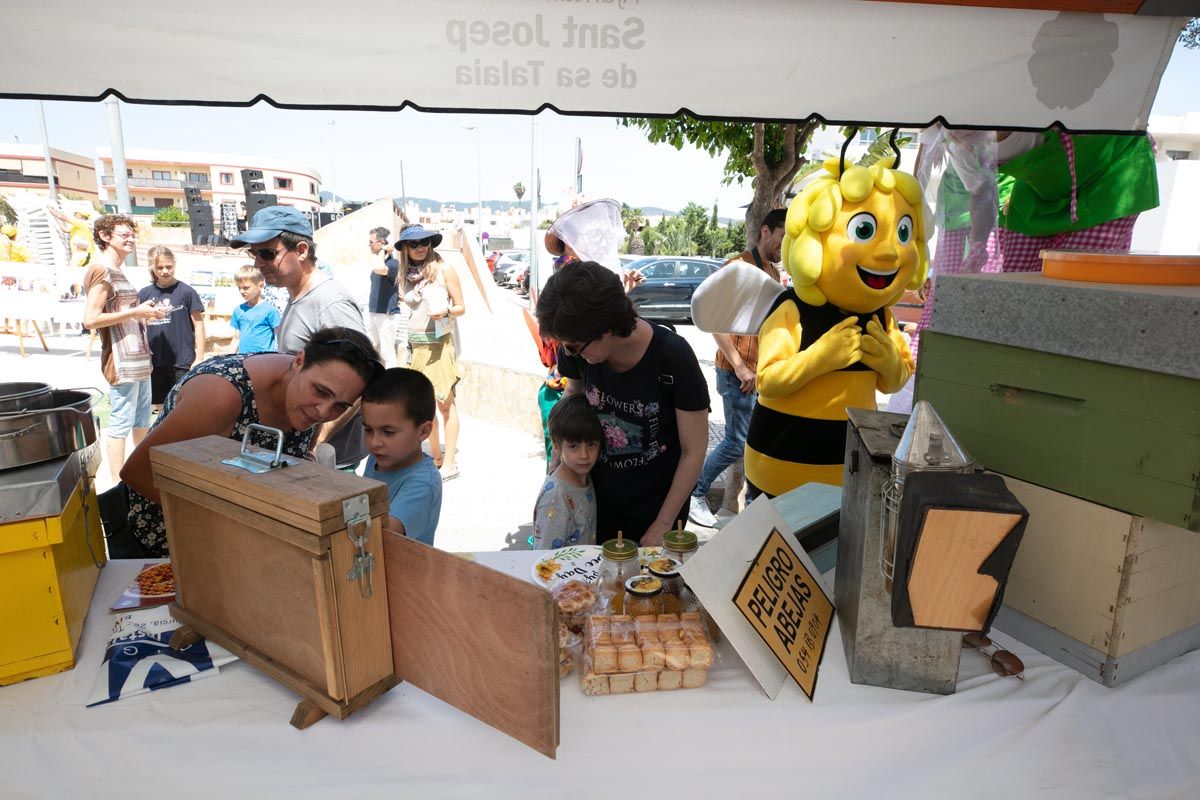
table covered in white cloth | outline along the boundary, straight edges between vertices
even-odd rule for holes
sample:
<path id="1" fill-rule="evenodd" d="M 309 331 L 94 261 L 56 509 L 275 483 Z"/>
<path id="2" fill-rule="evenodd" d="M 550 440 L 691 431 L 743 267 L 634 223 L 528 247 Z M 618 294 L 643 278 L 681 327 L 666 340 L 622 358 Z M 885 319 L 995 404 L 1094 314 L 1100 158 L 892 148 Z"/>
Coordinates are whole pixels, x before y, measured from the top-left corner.
<path id="1" fill-rule="evenodd" d="M 73 671 L 0 689 L 0 798 L 126 797 L 453 798 L 750 798 L 776 791 L 780 797 L 993 797 L 1008 800 L 1029 797 L 1200 798 L 1200 652 L 1193 652 L 1115 689 L 1107 689 L 1000 633 L 996 640 L 1016 652 L 1026 663 L 1026 680 L 997 677 L 979 652 L 963 652 L 957 694 L 936 696 L 850 684 L 838 631 L 834 624 L 812 703 L 789 681 L 775 702 L 768 699 L 726 643 L 704 689 L 637 695 L 584 697 L 573 674 L 561 685 L 561 744 L 553 761 L 405 683 L 346 720 L 328 718 L 301 732 L 288 724 L 298 696 L 241 661 L 221 668 L 219 676 L 86 709 L 114 618 L 106 612 L 142 562 L 113 562 L 102 572 Z M 478 562 L 527 577 L 534 553 L 477 553 Z"/>

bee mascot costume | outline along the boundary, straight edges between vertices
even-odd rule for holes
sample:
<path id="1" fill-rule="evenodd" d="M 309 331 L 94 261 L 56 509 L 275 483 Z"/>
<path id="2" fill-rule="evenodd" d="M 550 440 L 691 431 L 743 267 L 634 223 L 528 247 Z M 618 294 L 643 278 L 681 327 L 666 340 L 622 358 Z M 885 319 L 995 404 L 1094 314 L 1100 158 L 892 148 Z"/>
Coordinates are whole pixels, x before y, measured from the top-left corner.
<path id="1" fill-rule="evenodd" d="M 772 497 L 808 482 L 842 484 L 847 407 L 876 408 L 875 391 L 891 393 L 900 389 L 913 373 L 914 361 L 890 309 L 906 290 L 922 286 L 927 273 L 926 218 L 919 184 L 914 177 L 891 168 L 891 157 L 870 166 L 845 165 L 836 157 L 824 162 L 825 173 L 808 184 L 788 207 L 782 262 L 792 280 L 792 288 L 765 285 L 752 266 L 748 270 L 736 265 L 720 269 L 695 294 L 692 313 L 698 327 L 709 332 L 758 333 L 757 402 L 751 418 L 745 452 L 745 472 L 748 483 Z"/>

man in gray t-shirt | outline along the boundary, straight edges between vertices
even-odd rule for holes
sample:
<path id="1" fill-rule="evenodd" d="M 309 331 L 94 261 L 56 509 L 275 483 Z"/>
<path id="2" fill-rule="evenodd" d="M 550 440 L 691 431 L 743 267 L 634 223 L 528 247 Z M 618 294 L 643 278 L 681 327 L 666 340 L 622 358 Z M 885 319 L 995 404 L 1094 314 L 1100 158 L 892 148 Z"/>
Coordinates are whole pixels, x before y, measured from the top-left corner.
<path id="1" fill-rule="evenodd" d="M 276 336 L 278 352 L 296 353 L 304 349 L 313 333 L 322 328 L 340 326 L 366 333 L 361 310 L 346 290 L 335 280 L 318 269 L 312 228 L 305 217 L 293 207 L 275 206 L 262 209 L 255 214 L 247 231 L 231 242 L 233 247 L 250 246 L 255 265 L 262 273 L 267 284 L 287 290 L 289 298 Z M 337 465 L 341 468 L 357 465 L 367 454 L 362 435 L 361 415 L 357 407 L 339 419 L 325 424 L 318 438 L 335 448 Z"/>

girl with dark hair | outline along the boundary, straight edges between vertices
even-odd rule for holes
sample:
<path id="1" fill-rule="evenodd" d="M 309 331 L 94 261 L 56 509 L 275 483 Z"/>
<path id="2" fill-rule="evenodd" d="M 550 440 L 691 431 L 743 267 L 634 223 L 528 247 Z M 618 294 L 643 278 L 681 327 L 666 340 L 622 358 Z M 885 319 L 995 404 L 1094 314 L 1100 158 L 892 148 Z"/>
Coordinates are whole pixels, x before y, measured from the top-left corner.
<path id="1" fill-rule="evenodd" d="M 591 474 L 598 502 L 597 542 L 616 537 L 618 531 L 647 547 L 661 544 L 663 534 L 687 517 L 689 498 L 703 464 L 707 442 L 708 390 L 694 353 L 686 341 L 673 332 L 638 317 L 617 275 L 598 263 L 584 261 L 551 276 L 537 303 L 537 322 L 543 335 L 559 340 L 558 370 L 567 381 L 566 395 L 582 393 L 599 418 L 604 434 L 603 453 Z"/>
<path id="2" fill-rule="evenodd" d="M 120 475 L 129 489 L 129 525 L 149 557 L 167 556 L 167 545 L 158 491 L 153 483 L 149 455 L 150 447 L 214 434 L 241 441 L 249 424 L 261 424 L 284 431 L 283 453 L 297 457 L 307 456 L 320 423 L 336 419 L 356 402 L 367 386 L 384 371 L 378 354 L 365 335 L 349 328 L 336 327 L 317 330 L 302 351 L 294 355 L 274 353 L 236 354 L 213 357 L 190 370 L 169 392 L 158 420 L 127 461 Z M 250 441 L 262 447 L 275 446 L 255 430 Z"/>

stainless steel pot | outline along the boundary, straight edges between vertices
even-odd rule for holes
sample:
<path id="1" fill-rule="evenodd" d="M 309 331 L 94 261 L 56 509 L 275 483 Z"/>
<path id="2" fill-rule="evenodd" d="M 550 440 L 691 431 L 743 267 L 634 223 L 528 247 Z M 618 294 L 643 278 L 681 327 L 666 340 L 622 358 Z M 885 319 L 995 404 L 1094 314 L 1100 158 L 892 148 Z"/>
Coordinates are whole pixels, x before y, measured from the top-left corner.
<path id="1" fill-rule="evenodd" d="M 50 407 L 52 387 L 46 383 L 28 382 L 5 382 L 0 384 L 0 413 L 14 413 Z"/>
<path id="2" fill-rule="evenodd" d="M 76 390 L 51 391 L 52 407 L 19 413 L 0 413 L 0 469 L 11 469 L 63 457 L 96 441 L 98 424 L 91 411 L 92 399 L 88 392 Z"/>

